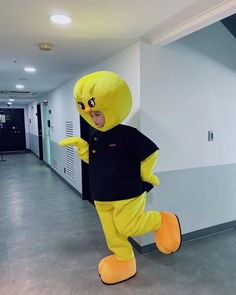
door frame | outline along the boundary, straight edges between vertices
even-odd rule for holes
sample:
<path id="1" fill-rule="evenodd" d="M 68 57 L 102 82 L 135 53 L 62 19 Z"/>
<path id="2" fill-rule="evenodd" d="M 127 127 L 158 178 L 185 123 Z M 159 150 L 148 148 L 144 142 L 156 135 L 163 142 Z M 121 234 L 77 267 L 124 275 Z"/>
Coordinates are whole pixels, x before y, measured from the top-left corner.
<path id="1" fill-rule="evenodd" d="M 36 116 L 37 114 L 38 130 L 38 136 L 39 152 L 39 159 L 42 160 L 43 160 L 43 144 L 42 127 L 42 123 L 41 108 L 41 104 L 39 104 L 41 103 L 37 104 L 37 111 Z"/>

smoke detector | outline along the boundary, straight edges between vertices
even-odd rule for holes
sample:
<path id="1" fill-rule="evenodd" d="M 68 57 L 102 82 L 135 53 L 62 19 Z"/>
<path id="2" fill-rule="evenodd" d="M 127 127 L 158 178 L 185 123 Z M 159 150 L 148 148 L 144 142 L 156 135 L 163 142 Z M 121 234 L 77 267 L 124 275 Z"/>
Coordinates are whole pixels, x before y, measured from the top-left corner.
<path id="1" fill-rule="evenodd" d="M 42 42 L 44 43 L 39 43 L 38 46 L 40 50 L 45 51 L 51 51 L 53 47 L 53 44 L 46 42 Z"/>

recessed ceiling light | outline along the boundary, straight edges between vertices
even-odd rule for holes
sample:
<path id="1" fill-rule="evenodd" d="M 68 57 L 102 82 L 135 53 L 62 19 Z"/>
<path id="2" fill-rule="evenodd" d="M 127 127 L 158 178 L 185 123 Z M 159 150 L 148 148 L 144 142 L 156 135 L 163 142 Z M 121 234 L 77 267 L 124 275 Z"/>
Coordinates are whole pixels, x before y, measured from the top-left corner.
<path id="1" fill-rule="evenodd" d="M 15 87 L 18 89 L 23 89 L 24 87 L 25 86 L 21 84 L 17 84 Z"/>
<path id="2" fill-rule="evenodd" d="M 51 21 L 52 21 L 58 24 L 69 24 L 71 22 L 71 18 L 69 16 L 63 15 L 53 15 L 50 17 Z"/>
<path id="3" fill-rule="evenodd" d="M 41 42 L 43 43 L 38 43 L 38 46 L 40 50 L 45 51 L 51 51 L 53 47 L 53 44 L 46 42 Z"/>
<path id="4" fill-rule="evenodd" d="M 36 72 L 36 69 L 33 67 L 24 67 L 25 72 L 32 73 Z"/>

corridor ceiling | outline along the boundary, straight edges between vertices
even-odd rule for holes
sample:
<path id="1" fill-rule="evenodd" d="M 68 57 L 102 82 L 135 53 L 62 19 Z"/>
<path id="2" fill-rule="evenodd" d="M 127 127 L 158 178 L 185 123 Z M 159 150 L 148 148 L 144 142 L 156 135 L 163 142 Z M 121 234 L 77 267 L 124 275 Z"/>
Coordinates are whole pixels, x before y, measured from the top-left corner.
<path id="1" fill-rule="evenodd" d="M 6 104 L 9 98 L 14 98 L 17 104 L 26 104 L 48 92 L 76 76 L 80 71 L 95 65 L 130 45 L 138 40 L 153 43 L 166 44 L 234 13 L 236 8 L 236 0 L 227 1 L 217 0 L 180 0 L 176 1 L 170 0 L 120 0 L 116 1 L 110 0 L 42 0 L 38 1 L 26 0 L 0 0 L 0 104 Z M 64 26 L 53 23 L 49 20 L 52 14 L 64 14 L 71 17 L 72 22 Z M 52 43 L 53 47 L 51 51 L 43 51 L 39 50 L 38 44 L 44 42 Z M 37 72 L 29 74 L 24 71 L 24 66 L 34 66 Z M 15 84 L 22 84 L 26 87 L 20 91 L 15 88 Z"/>

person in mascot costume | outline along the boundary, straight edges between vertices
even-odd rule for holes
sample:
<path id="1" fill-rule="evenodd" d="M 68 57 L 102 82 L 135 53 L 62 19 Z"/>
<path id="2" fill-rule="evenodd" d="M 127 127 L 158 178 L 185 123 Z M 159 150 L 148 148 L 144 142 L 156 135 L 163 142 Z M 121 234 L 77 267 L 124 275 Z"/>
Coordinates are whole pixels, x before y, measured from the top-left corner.
<path id="1" fill-rule="evenodd" d="M 99 262 L 98 272 L 104 284 L 116 284 L 133 277 L 136 273 L 136 262 L 132 246 L 128 241 L 128 237 L 142 235 L 153 231 L 157 247 L 162 253 L 169 254 L 176 252 L 181 246 L 181 230 L 178 217 L 171 212 L 145 211 L 146 195 L 154 185 L 159 185 L 160 181 L 153 172 L 158 153 L 158 147 L 148 138 L 136 129 L 132 127 L 120 124 L 129 114 L 132 104 L 132 97 L 129 87 L 121 77 L 115 73 L 107 71 L 98 71 L 86 75 L 77 81 L 74 89 L 75 103 L 80 114 L 95 130 L 88 143 L 80 137 L 69 137 L 59 142 L 61 146 L 73 145 L 77 147 L 80 158 L 89 165 L 89 178 L 91 190 L 91 199 L 93 200 L 100 219 L 108 247 L 113 254 L 104 258 Z"/>

